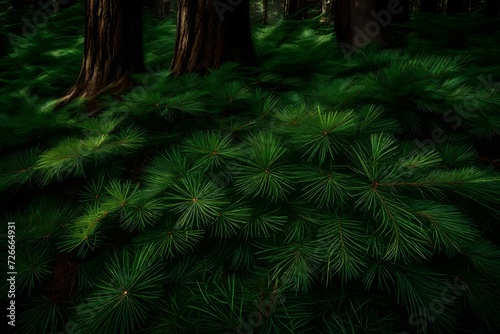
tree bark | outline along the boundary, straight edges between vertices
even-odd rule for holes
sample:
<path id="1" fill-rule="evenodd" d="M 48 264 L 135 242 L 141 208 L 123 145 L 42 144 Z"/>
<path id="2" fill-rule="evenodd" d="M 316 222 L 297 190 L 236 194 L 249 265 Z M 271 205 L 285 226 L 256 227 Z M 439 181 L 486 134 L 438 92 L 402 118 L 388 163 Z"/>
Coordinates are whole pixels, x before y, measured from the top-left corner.
<path id="1" fill-rule="evenodd" d="M 331 14 L 332 10 L 330 7 L 332 6 L 332 1 L 326 0 L 320 0 L 321 8 L 322 19 L 320 20 L 323 22 L 330 22 L 331 17 L 330 16 L 330 12 Z"/>
<path id="2" fill-rule="evenodd" d="M 410 0 L 400 0 L 396 3 L 392 0 L 376 0 L 375 2 L 377 10 L 376 16 L 372 14 L 373 17 L 382 27 L 381 35 L 385 42 L 390 46 L 401 46 L 406 44 L 407 40 L 407 30 L 403 27 L 393 25 L 401 25 L 409 22 L 410 12 Z M 397 3 L 397 6 L 393 5 Z"/>
<path id="3" fill-rule="evenodd" d="M 169 0 L 155 0 L 154 12 L 156 17 L 162 20 L 169 16 L 170 15 L 171 5 L 171 1 Z"/>
<path id="4" fill-rule="evenodd" d="M 110 88 L 123 88 L 129 84 L 129 73 L 144 71 L 143 52 L 141 1 L 105 0 L 86 0 L 86 21 L 83 64 L 75 86 L 61 99 L 61 105 L 77 98 L 87 98 L 95 96 Z"/>
<path id="5" fill-rule="evenodd" d="M 305 0 L 284 0 L 283 4 L 284 6 L 284 16 L 287 17 L 292 17 L 298 19 L 305 19 L 306 17 L 306 12 L 305 8 L 307 7 L 307 1 Z"/>
<path id="6" fill-rule="evenodd" d="M 357 1 L 343 0 L 337 0 L 336 4 L 335 29 L 337 40 L 342 50 L 349 53 L 354 52 L 363 47 L 369 44 L 374 44 L 383 47 L 387 45 L 386 36 L 386 29 L 387 25 L 381 25 L 373 14 L 377 12 L 374 0 L 361 0 Z"/>
<path id="7" fill-rule="evenodd" d="M 171 69 L 174 76 L 195 72 L 206 74 L 209 69 L 215 69 L 225 62 L 230 61 L 237 62 L 246 66 L 257 66 L 257 57 L 254 51 L 250 27 L 249 0 L 239 0 L 233 7 L 224 1 L 212 0 L 186 1 L 178 0 L 177 23 L 177 33 L 176 44 Z"/>
<path id="8" fill-rule="evenodd" d="M 351 7 L 348 0 L 336 0 L 335 7 L 335 18 L 334 25 L 337 42 L 340 44 L 345 43 L 352 46 L 353 40 L 353 32 L 351 28 Z"/>
<path id="9" fill-rule="evenodd" d="M 262 23 L 263 25 L 267 25 L 268 21 L 268 0 L 264 0 L 262 1 L 263 5 L 263 10 Z"/>

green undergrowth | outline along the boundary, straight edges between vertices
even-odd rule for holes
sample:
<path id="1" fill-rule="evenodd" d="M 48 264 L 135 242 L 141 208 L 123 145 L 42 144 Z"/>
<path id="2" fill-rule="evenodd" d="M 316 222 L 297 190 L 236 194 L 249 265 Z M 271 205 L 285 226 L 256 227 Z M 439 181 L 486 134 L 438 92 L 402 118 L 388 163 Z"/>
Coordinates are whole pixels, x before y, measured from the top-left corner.
<path id="1" fill-rule="evenodd" d="M 476 51 L 417 50 L 418 40 L 410 36 L 408 49 L 367 50 L 347 56 L 337 49 L 331 29 L 312 21 L 296 23 L 286 21 L 254 30 L 255 46 L 262 64 L 252 69 L 229 63 L 203 77 L 192 74 L 173 79 L 168 68 L 175 40 L 175 21 L 156 22 L 147 16 L 145 30 L 146 73 L 134 75 L 135 88 L 120 96 L 103 96 L 89 104 L 80 100 L 55 111 L 56 99 L 72 86 L 78 73 L 83 47 L 81 7 L 75 6 L 51 17 L 48 23 L 0 60 L 1 133 L 0 186 L 2 193 L 2 220 L 16 222 L 17 322 L 23 333 L 317 333 L 368 333 L 433 332 L 479 333 L 499 331 L 498 286 L 500 277 L 499 220 L 500 175 L 494 164 L 496 152 L 480 150 L 499 135 L 499 67 L 491 62 L 482 67 Z M 75 27 L 75 35 L 61 34 L 62 27 Z M 499 48 L 491 43 L 482 48 Z"/>

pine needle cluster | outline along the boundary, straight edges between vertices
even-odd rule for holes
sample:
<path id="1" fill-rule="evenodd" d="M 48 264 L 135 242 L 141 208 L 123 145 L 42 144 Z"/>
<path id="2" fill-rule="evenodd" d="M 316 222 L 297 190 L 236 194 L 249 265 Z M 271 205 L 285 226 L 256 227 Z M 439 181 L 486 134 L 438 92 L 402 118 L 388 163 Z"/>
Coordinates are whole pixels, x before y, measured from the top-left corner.
<path id="1" fill-rule="evenodd" d="M 63 64 L 76 64 L 74 47 L 81 44 L 81 35 L 56 39 L 40 47 L 28 46 L 0 59 L 2 65 L 13 59 L 28 67 L 40 60 L 40 77 L 27 87 L 20 78 L 0 91 L 9 107 L 0 114 L 2 131 L 0 170 L 0 187 L 6 200 L 4 220 L 17 222 L 19 327 L 26 333 L 57 332 L 80 333 L 279 333 L 394 333 L 404 331 L 445 333 L 462 328 L 464 332 L 499 331 L 498 286 L 500 282 L 499 213 L 500 173 L 480 160 L 474 145 L 498 135 L 499 85 L 478 86 L 468 71 L 475 63 L 464 53 L 454 57 L 401 50 L 366 50 L 347 61 L 336 47 L 331 33 L 311 23 L 306 27 L 287 21 L 257 30 L 254 35 L 263 66 L 251 70 L 229 62 L 203 78 L 193 74 L 174 79 L 161 64 L 164 46 L 173 44 L 173 21 L 146 27 L 146 40 L 159 40 L 147 50 L 148 73 L 135 76 L 136 87 L 124 96 L 102 99 L 101 112 L 89 118 L 81 101 L 54 112 L 54 96 L 68 82 Z M 442 116 L 473 98 L 477 105 L 456 129 Z M 59 26 L 77 20 L 68 13 L 30 38 L 27 43 L 42 43 L 44 35 L 55 36 Z M 438 127 L 442 132 L 438 140 L 427 140 Z M 39 60 L 27 56 L 31 49 L 42 53 Z M 9 74 L 0 74 L 1 81 L 9 80 Z"/>

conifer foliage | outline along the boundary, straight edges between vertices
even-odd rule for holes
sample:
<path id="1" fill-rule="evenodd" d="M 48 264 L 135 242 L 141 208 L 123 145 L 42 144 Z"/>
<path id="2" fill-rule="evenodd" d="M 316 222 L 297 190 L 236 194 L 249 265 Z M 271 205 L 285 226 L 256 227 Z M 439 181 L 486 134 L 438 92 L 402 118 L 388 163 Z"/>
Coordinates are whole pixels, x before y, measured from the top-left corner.
<path id="1" fill-rule="evenodd" d="M 315 25 L 286 21 L 254 31 L 261 66 L 249 69 L 229 62 L 203 77 L 196 75 L 176 77 L 159 64 L 158 49 L 173 49 L 173 21 L 145 25 L 146 64 L 151 73 L 135 75 L 136 87 L 120 97 L 112 96 L 99 100 L 99 111 L 89 116 L 79 100 L 54 111 L 57 94 L 72 83 L 62 67 L 52 67 L 56 53 L 60 63 L 79 67 L 73 46 L 82 44 L 82 36 L 60 37 L 58 27 L 75 19 L 71 9 L 55 16 L 44 29 L 27 38 L 26 45 L 40 53 L 40 59 L 27 56 L 28 49 L 19 49 L 0 59 L 1 66 L 20 60 L 29 71 L 52 74 L 28 83 L 22 68 L 1 74 L 0 95 L 8 106 L 0 115 L 2 131 L 0 169 L 3 221 L 16 221 L 18 324 L 20 333 L 387 333 L 416 332 L 441 333 L 493 333 L 500 330 L 499 289 L 500 278 L 499 217 L 500 175 L 497 168 L 480 160 L 475 147 L 499 134 L 498 112 L 500 104 L 497 67 L 490 84 L 480 86 L 474 73 L 474 57 L 454 57 L 403 50 L 379 51 L 368 49 L 346 61 L 334 47 L 333 36 Z M 457 108 L 474 99 L 476 107 L 460 114 Z M 46 34 L 59 37 L 37 50 Z"/>

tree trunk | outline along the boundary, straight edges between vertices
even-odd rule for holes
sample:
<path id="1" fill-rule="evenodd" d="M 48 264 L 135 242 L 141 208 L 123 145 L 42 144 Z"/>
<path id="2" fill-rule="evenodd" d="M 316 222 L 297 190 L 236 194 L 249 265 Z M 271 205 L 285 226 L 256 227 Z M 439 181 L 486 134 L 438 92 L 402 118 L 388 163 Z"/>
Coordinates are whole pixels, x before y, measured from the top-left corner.
<path id="1" fill-rule="evenodd" d="M 198 72 L 205 74 L 211 69 L 217 68 L 223 63 L 229 61 L 237 62 L 246 66 L 257 66 L 257 57 L 254 51 L 250 28 L 249 0 L 238 0 L 233 7 L 226 2 L 218 0 L 210 0 L 188 1 L 178 0 L 177 23 L 177 34 L 175 50 L 171 66 L 172 73 L 176 76 L 186 73 Z"/>
<path id="2" fill-rule="evenodd" d="M 268 0 L 264 0 L 262 1 L 263 7 L 263 12 L 262 21 L 263 25 L 267 25 L 268 21 Z"/>
<path id="3" fill-rule="evenodd" d="M 386 38 L 386 22 L 390 21 L 390 17 L 383 16 L 379 16 L 375 4 L 375 0 L 361 0 L 357 1 L 343 0 L 337 0 L 336 5 L 335 28 L 337 40 L 344 53 L 352 53 L 369 44 L 374 44 L 383 47 L 387 45 Z"/>
<path id="4" fill-rule="evenodd" d="M 171 1 L 169 0 L 155 0 L 154 11 L 155 16 L 160 19 L 162 20 L 168 17 L 170 13 L 171 7 Z"/>
<path id="5" fill-rule="evenodd" d="M 407 31 L 404 27 L 394 26 L 394 24 L 401 25 L 409 22 L 410 8 L 410 0 L 401 0 L 396 3 L 392 0 L 376 0 L 375 2 L 377 10 L 376 18 L 372 13 L 373 18 L 377 20 L 377 22 L 381 24 L 382 28 L 382 36 L 388 45 L 393 46 L 402 46 L 406 44 L 407 40 Z"/>
<path id="6" fill-rule="evenodd" d="M 306 13 L 307 1 L 305 0 L 284 0 L 284 16 L 287 17 L 292 17 L 298 19 L 305 19 L 306 17 Z"/>
<path id="7" fill-rule="evenodd" d="M 329 15 L 331 12 L 330 5 L 331 7 L 331 1 L 327 0 L 320 0 L 321 8 L 322 19 L 320 20 L 323 22 L 330 22 L 330 18 Z"/>
<path id="8" fill-rule="evenodd" d="M 92 97 L 112 87 L 122 88 L 128 85 L 129 73 L 134 72 L 139 72 L 144 70 L 143 54 L 141 1 L 105 0 L 86 0 L 86 20 L 84 54 L 83 62 L 80 74 L 75 85 L 61 101 L 62 105 L 76 98 Z"/>
<path id="9" fill-rule="evenodd" d="M 423 12 L 437 13 L 438 12 L 439 4 L 438 0 L 420 0 L 420 11 Z"/>
<path id="10" fill-rule="evenodd" d="M 351 8 L 349 0 L 336 0 L 334 13 L 335 17 L 334 25 L 337 42 L 341 45 L 344 43 L 351 45 L 353 44 L 353 32 L 351 28 Z"/>

